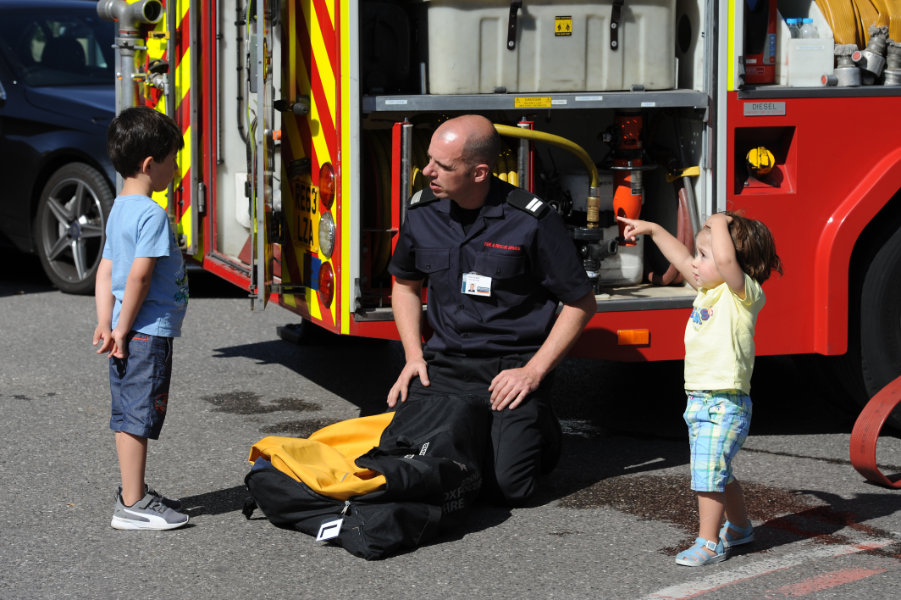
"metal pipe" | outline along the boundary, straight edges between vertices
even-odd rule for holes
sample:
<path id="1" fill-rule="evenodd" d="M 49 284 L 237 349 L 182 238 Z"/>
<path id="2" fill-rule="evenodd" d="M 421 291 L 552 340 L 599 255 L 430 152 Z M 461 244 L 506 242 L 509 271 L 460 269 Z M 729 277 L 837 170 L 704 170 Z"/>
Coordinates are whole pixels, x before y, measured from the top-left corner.
<path id="1" fill-rule="evenodd" d="M 531 191 L 531 177 L 529 156 L 530 142 L 527 138 L 520 138 L 518 155 L 517 156 L 517 174 L 519 187 Z M 521 129 L 530 129 L 530 123 L 526 121 L 520 121 L 517 126 Z"/>
<path id="2" fill-rule="evenodd" d="M 156 24 L 162 17 L 162 5 L 160 0 L 140 0 L 130 4 L 122 0 L 99 0 L 97 4 L 97 13 L 103 20 L 115 21 L 119 23 L 120 33 L 132 30 L 136 35 L 142 24 Z"/>
<path id="3" fill-rule="evenodd" d="M 176 3 L 170 0 L 166 7 L 166 27 L 169 34 L 166 40 L 166 49 L 167 57 L 171 62 L 167 73 L 168 81 L 168 91 L 165 95 L 165 106 L 166 114 L 175 119 L 176 104 L 175 79 L 175 62 L 172 58 L 177 55 L 176 44 L 176 38 L 174 34 L 177 11 Z M 176 187 L 174 179 L 167 185 L 167 211 L 172 219 L 176 219 L 176 211 L 175 207 Z"/>
<path id="4" fill-rule="evenodd" d="M 162 6 L 159 0 L 143 0 L 130 4 L 122 0 L 98 0 L 96 11 L 100 19 L 118 22 L 118 31 L 115 39 L 116 65 L 116 115 L 126 108 L 133 107 L 135 103 L 134 84 L 135 66 L 134 62 L 135 50 L 144 47 L 136 42 L 142 40 L 140 30 L 143 25 L 154 25 L 162 19 Z M 121 175 L 116 175 L 116 190 L 121 189 L 123 183 Z"/>
<path id="5" fill-rule="evenodd" d="M 115 42 L 117 61 L 116 112 L 120 113 L 123 109 L 133 106 L 135 102 L 134 85 L 135 66 L 134 62 L 135 50 L 139 48 L 138 40 L 142 40 L 140 30 L 143 25 L 153 25 L 160 21 L 163 15 L 161 0 L 143 0 L 130 4 L 122 0 L 100 0 L 97 5 L 97 14 L 101 19 L 118 22 L 118 30 Z"/>
<path id="6" fill-rule="evenodd" d="M 412 182 L 411 173 L 413 162 L 412 156 L 413 136 L 413 124 L 405 120 L 401 129 L 401 159 L 400 182 L 400 189 L 401 223 L 405 222 L 407 214 L 407 205 L 406 198 L 410 195 Z"/>
<path id="7" fill-rule="evenodd" d="M 244 45 L 243 30 L 246 25 L 245 21 L 249 19 L 249 15 L 245 15 L 239 3 L 235 4 L 236 18 L 235 22 L 236 32 L 235 46 L 237 79 L 236 118 L 237 130 L 241 139 L 246 145 L 249 143 L 247 134 L 244 127 L 244 121 L 245 117 L 244 108 L 244 90 L 246 86 L 243 73 L 243 66 L 245 58 L 243 51 Z M 246 10 L 249 11 L 249 5 Z"/>

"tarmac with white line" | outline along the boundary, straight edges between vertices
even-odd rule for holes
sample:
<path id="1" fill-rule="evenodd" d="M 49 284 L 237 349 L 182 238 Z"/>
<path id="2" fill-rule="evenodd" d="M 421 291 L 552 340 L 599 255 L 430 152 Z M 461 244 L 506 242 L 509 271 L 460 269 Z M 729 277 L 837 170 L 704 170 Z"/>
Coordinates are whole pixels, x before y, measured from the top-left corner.
<path id="1" fill-rule="evenodd" d="M 59 294 L 38 273 L 37 262 L 22 256 L 0 282 L 0 392 L 2 453 L 0 457 L 0 598 L 117 598 L 121 597 L 398 599 L 443 598 L 615 598 L 620 599 L 895 598 L 901 575 L 901 492 L 870 485 L 849 465 L 848 444 L 853 420 L 835 407 L 836 390 L 810 374 L 804 361 L 782 357 L 761 357 L 753 381 L 754 425 L 736 466 L 756 530 L 756 542 L 719 565 L 695 569 L 675 565 L 673 556 L 696 537 L 695 501 L 688 487 L 688 448 L 683 424 L 679 364 L 620 364 L 568 359 L 561 365 L 556 383 L 557 408 L 565 428 L 563 458 L 532 506 L 512 510 L 482 505 L 472 510 L 463 527 L 413 551 L 370 563 L 298 532 L 276 528 L 257 513 L 249 521 L 241 513 L 249 447 L 265 435 L 307 435 L 327 423 L 380 411 L 403 355 L 396 342 L 326 337 L 306 346 L 279 340 L 275 328 L 297 319 L 279 306 L 253 313 L 242 294 L 204 274 L 195 274 L 184 336 L 175 342 L 176 363 L 169 412 L 161 440 L 150 445 L 148 480 L 158 491 L 181 498 L 192 520 L 187 528 L 164 532 L 121 532 L 109 527 L 118 472 L 108 421 L 109 393 L 105 358 L 95 356 L 90 341 L 95 322 L 93 298 Z M 877 453 L 883 473 L 901 473 L 901 437 L 882 435 Z"/>

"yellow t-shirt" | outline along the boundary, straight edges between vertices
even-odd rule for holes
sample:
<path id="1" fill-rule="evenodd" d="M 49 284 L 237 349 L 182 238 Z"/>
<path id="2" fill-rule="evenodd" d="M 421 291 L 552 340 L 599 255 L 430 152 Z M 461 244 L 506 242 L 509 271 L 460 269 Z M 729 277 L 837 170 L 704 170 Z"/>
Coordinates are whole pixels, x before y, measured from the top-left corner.
<path id="1" fill-rule="evenodd" d="M 724 283 L 712 289 L 700 288 L 693 304 L 693 310 L 686 327 L 684 340 L 686 351 L 684 373 L 686 390 L 739 390 L 750 393 L 750 380 L 754 363 L 755 349 L 753 337 L 757 315 L 765 303 L 765 296 L 759 283 L 745 273 L 745 298 L 741 299 Z"/>

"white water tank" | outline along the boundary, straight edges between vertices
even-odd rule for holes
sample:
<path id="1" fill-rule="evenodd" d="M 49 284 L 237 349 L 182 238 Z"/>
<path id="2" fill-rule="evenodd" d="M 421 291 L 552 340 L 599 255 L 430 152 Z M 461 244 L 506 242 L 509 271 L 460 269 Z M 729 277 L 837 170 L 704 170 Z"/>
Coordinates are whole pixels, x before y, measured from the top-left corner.
<path id="1" fill-rule="evenodd" d="M 428 66 L 429 94 L 461 94 L 505 92 L 560 92 L 629 90 L 636 86 L 649 90 L 671 89 L 675 87 L 675 0 L 631 0 L 616 8 L 612 0 L 569 0 L 558 2 L 547 0 L 525 0 L 512 21 L 510 0 L 422 0 L 427 3 L 429 62 Z"/>

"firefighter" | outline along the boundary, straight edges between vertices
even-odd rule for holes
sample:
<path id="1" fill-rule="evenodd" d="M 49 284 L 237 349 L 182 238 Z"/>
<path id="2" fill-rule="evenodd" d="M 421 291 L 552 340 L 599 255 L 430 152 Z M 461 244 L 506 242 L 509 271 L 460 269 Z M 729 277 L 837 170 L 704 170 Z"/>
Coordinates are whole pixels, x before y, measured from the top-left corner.
<path id="1" fill-rule="evenodd" d="M 408 396 L 436 394 L 482 394 L 486 409 L 491 411 L 491 440 L 484 470 L 483 491 L 492 499 L 509 505 L 520 504 L 534 493 L 539 475 L 553 468 L 560 453 L 560 426 L 550 406 L 551 372 L 572 346 L 596 309 L 596 299 L 573 244 L 558 214 L 540 199 L 491 175 L 502 143 L 491 122 L 480 115 L 465 115 L 444 122 L 434 133 L 429 148 L 429 163 L 422 171 L 430 186 L 413 197 L 389 269 L 395 279 L 392 304 L 398 332 L 404 348 L 406 363 L 388 395 L 388 405 L 402 411 Z M 428 286 L 428 321 L 434 333 L 423 347 L 421 291 L 425 281 Z M 558 317 L 558 303 L 564 303 Z"/>

